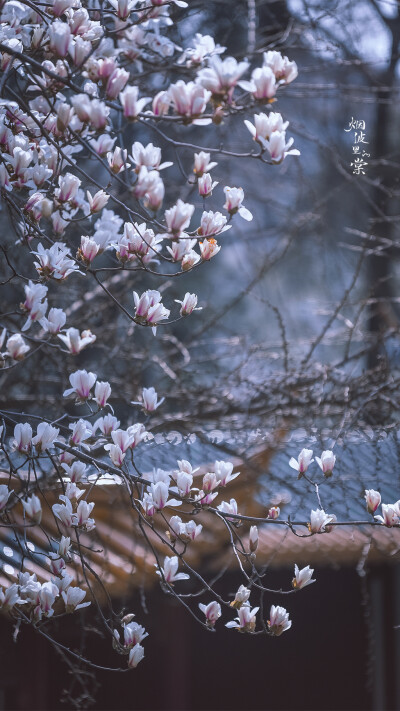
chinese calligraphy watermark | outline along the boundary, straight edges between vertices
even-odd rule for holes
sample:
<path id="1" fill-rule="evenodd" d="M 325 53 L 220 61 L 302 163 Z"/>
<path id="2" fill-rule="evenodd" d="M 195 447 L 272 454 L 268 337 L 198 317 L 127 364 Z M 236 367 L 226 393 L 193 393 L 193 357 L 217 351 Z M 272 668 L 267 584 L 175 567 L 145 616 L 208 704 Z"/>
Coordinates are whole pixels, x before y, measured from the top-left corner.
<path id="1" fill-rule="evenodd" d="M 370 153 L 367 152 L 364 146 L 369 144 L 367 138 L 365 121 L 352 117 L 349 122 L 348 127 L 343 130 L 346 132 L 352 132 L 353 140 L 352 150 L 354 158 L 350 165 L 353 169 L 353 175 L 365 175 L 365 169 L 368 165 L 368 163 L 365 159 L 370 157 Z"/>

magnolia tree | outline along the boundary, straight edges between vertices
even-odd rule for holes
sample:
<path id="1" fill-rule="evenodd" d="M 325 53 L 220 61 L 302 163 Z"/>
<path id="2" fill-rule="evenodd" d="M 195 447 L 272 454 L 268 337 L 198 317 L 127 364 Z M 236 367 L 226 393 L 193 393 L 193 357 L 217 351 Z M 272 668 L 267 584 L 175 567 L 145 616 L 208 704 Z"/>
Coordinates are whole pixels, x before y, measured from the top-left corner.
<path id="1" fill-rule="evenodd" d="M 96 599 L 96 586 L 106 586 L 92 568 L 91 550 L 97 550 L 94 490 L 106 479 L 126 491 L 128 512 L 141 543 L 152 559 L 163 591 L 179 600 L 206 630 L 214 633 L 220 623 L 244 633 L 279 636 L 293 625 L 278 595 L 296 592 L 314 582 L 312 568 L 294 566 L 294 576 L 286 591 L 271 591 L 265 584 L 265 570 L 257 564 L 258 530 L 261 525 L 283 525 L 295 536 L 329 535 L 336 525 L 399 526 L 400 503 L 382 505 L 382 515 L 375 514 L 382 500 L 378 491 L 366 490 L 367 521 L 337 521 L 334 512 L 324 512 L 318 482 L 332 476 L 336 458 L 331 450 L 317 457 L 307 448 L 287 464 L 315 490 L 315 504 L 307 520 L 291 521 L 282 517 L 279 506 L 273 506 L 259 519 L 244 515 L 228 489 L 238 474 L 232 461 L 218 460 L 200 474 L 189 461 L 180 458 L 172 470 L 139 471 L 136 454 L 153 439 L 153 423 L 167 403 L 153 385 L 144 388 L 119 421 L 111 405 L 129 386 L 126 374 L 110 377 L 111 363 L 129 335 L 136 334 L 131 348 L 136 370 L 151 358 L 169 368 L 161 354 L 169 324 L 185 319 L 195 320 L 207 307 L 206 293 L 179 292 L 176 300 L 168 294 L 183 275 L 194 281 L 210 260 L 223 260 L 228 230 L 252 218 L 241 186 L 227 183 L 217 161 L 241 160 L 250 169 L 256 160 L 268 171 L 299 153 L 287 135 L 289 122 L 274 108 L 280 94 L 298 75 L 296 63 L 273 48 L 238 61 L 210 35 L 193 34 L 180 48 L 175 30 L 185 18 L 187 2 L 154 0 L 57 0 L 47 3 L 13 0 L 1 4 L 0 180 L 2 199 L 8 211 L 7 237 L 2 240 L 3 284 L 15 297 L 14 307 L 2 315 L 1 365 L 4 378 L 15 373 L 22 391 L 31 379 L 42 379 L 40 362 L 47 362 L 60 391 L 50 414 L 38 401 L 29 414 L 5 409 L 1 412 L 2 482 L 0 486 L 1 531 L 17 542 L 23 560 L 17 576 L 4 574 L 0 608 L 19 629 L 28 624 L 73 659 L 84 657 L 64 646 L 51 629 L 54 620 L 72 614 L 78 627 L 81 608 L 97 604 L 100 620 L 116 655 L 115 670 L 135 668 L 144 656 L 148 637 L 139 612 L 121 610 L 109 599 L 103 608 Z M 223 598 L 186 557 L 204 533 L 202 514 L 216 516 L 224 530 L 243 580 L 233 600 Z M 219 129 L 240 117 L 242 153 L 214 146 Z M 92 331 L 93 299 L 102 296 L 106 321 L 120 325 L 111 338 Z M 24 563 L 34 558 L 28 539 L 35 528 L 47 548 L 41 560 L 44 575 L 29 572 Z M 145 351 L 135 348 L 141 332 L 149 331 Z M 263 593 L 275 594 L 275 604 L 265 610 Z M 73 364 L 85 348 L 87 370 Z M 174 157 L 174 161 L 163 160 L 160 144 Z M 196 125 L 197 144 L 185 136 Z M 155 538 L 166 553 L 160 558 Z M 190 577 L 193 592 L 184 591 Z M 103 668 L 88 658 L 88 666 Z"/>

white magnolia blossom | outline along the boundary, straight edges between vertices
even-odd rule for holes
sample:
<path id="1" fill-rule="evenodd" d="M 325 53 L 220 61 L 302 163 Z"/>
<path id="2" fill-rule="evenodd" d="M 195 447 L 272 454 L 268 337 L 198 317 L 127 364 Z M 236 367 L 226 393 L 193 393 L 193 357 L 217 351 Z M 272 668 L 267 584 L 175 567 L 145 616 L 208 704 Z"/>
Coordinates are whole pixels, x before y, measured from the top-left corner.
<path id="1" fill-rule="evenodd" d="M 26 500 L 22 500 L 22 503 L 26 516 L 30 519 L 36 524 L 40 524 L 42 517 L 42 508 L 40 499 L 34 494 Z"/>
<path id="2" fill-rule="evenodd" d="M 234 57 L 228 57 L 221 59 L 217 54 L 209 58 L 208 67 L 199 70 L 197 81 L 214 95 L 227 95 L 230 97 L 236 84 L 249 67 L 249 63 L 246 61 L 238 62 Z"/>
<path id="3" fill-rule="evenodd" d="M 143 97 L 139 100 L 139 88 L 136 86 L 128 86 L 118 95 L 123 108 L 123 115 L 129 119 L 135 119 L 140 114 L 151 99 L 148 97 Z"/>
<path id="4" fill-rule="evenodd" d="M 253 525 L 250 529 L 249 536 L 249 542 L 250 552 L 254 554 L 257 549 L 259 540 L 259 535 L 257 526 Z"/>
<path id="5" fill-rule="evenodd" d="M 168 93 L 171 104 L 176 113 L 184 118 L 187 122 L 199 125 L 206 125 L 212 122 L 212 118 L 200 118 L 205 113 L 207 105 L 211 97 L 211 92 L 202 86 L 193 82 L 186 83 L 182 80 L 178 80 L 176 83 L 169 86 Z"/>
<path id="6" fill-rule="evenodd" d="M 367 510 L 370 514 L 374 514 L 376 510 L 377 510 L 381 503 L 381 495 L 379 492 L 372 489 L 368 489 L 370 490 L 365 490 L 365 497 Z"/>
<path id="7" fill-rule="evenodd" d="M 144 648 L 140 644 L 136 644 L 129 652 L 128 662 L 128 666 L 132 668 L 136 668 L 139 663 L 144 657 Z"/>
<path id="8" fill-rule="evenodd" d="M 79 353 L 89 345 L 96 341 L 96 335 L 92 334 L 90 330 L 85 330 L 80 333 L 78 329 L 71 327 L 66 330 L 65 333 L 59 333 L 58 338 L 65 344 L 69 351 L 71 353 L 75 355 Z"/>
<path id="9" fill-rule="evenodd" d="M 36 436 L 32 438 L 32 443 L 35 447 L 38 453 L 48 450 L 54 443 L 59 434 L 59 428 L 56 428 L 49 424 L 44 422 L 38 424 Z"/>
<path id="10" fill-rule="evenodd" d="M 206 624 L 210 627 L 214 627 L 216 622 L 222 616 L 221 607 L 217 601 L 213 601 L 206 605 L 202 603 L 199 603 L 200 610 L 204 613 L 206 620 Z"/>
<path id="11" fill-rule="evenodd" d="M 288 630 L 292 626 L 292 622 L 289 618 L 289 614 L 286 609 L 280 606 L 276 606 L 272 605 L 270 611 L 270 618 L 268 621 L 268 627 L 270 634 L 276 636 L 280 636 L 284 631 Z"/>
<path id="12" fill-rule="evenodd" d="M 399 508 L 397 504 L 382 504 L 382 515 L 375 515 L 374 518 L 385 526 L 390 527 L 396 526 L 400 525 L 400 513 Z"/>
<path id="13" fill-rule="evenodd" d="M 185 573 L 178 573 L 179 561 L 177 555 L 172 557 L 165 557 L 164 562 L 164 567 L 159 568 L 158 564 L 155 564 L 156 568 L 157 568 L 156 572 L 164 581 L 170 585 L 179 580 L 184 580 L 189 579 L 189 575 Z"/>
<path id="14" fill-rule="evenodd" d="M 62 309 L 52 307 L 49 311 L 46 318 L 45 317 L 40 320 L 40 324 L 45 331 L 52 335 L 57 335 L 61 330 L 64 326 L 66 322 L 66 313 Z"/>
<path id="15" fill-rule="evenodd" d="M 244 197 L 244 192 L 242 188 L 229 187 L 225 187 L 224 190 L 226 200 L 223 208 L 229 212 L 231 216 L 237 213 L 244 219 L 247 221 L 251 221 L 253 217 L 250 211 L 242 205 Z"/>
<path id="16" fill-rule="evenodd" d="M 236 500 L 233 498 L 231 498 L 229 503 L 224 501 L 217 507 L 219 511 L 224 514 L 235 515 L 239 514 L 238 513 L 238 509 Z M 237 520 L 235 519 L 230 519 L 228 516 L 227 519 L 235 522 Z"/>
<path id="17" fill-rule="evenodd" d="M 191 314 L 195 310 L 202 310 L 202 307 L 197 307 L 198 298 L 197 295 L 186 292 L 183 300 L 174 300 L 178 303 L 181 304 L 180 313 L 181 316 L 186 316 Z"/>
<path id="18" fill-rule="evenodd" d="M 306 449 L 302 449 L 299 455 L 297 461 L 293 456 L 289 462 L 289 466 L 299 472 L 299 478 L 304 474 L 305 474 L 308 468 L 313 461 L 312 457 L 313 453 L 313 450 Z"/>
<path id="19" fill-rule="evenodd" d="M 325 477 L 328 478 L 332 475 L 333 470 L 336 461 L 336 457 L 331 450 L 322 451 L 321 458 L 316 457 L 315 459 L 317 463 L 323 472 Z"/>
<path id="20" fill-rule="evenodd" d="M 162 305 L 160 292 L 155 290 L 148 290 L 140 296 L 134 290 L 133 295 L 136 309 L 135 314 L 135 319 L 142 325 L 149 325 L 153 327 L 157 325 L 161 321 L 166 319 L 169 317 L 170 311 Z"/>
<path id="21" fill-rule="evenodd" d="M 12 443 L 12 447 L 18 451 L 22 453 L 28 453 L 31 448 L 33 432 L 32 434 L 32 428 L 29 423 L 18 423 L 14 429 L 14 439 Z"/>
<path id="22" fill-rule="evenodd" d="M 250 589 L 246 588 L 244 585 L 240 585 L 240 586 L 235 595 L 235 597 L 231 604 L 231 606 L 239 610 L 244 604 L 248 602 L 250 595 Z"/>
<path id="23" fill-rule="evenodd" d="M 30 346 L 26 344 L 26 343 L 21 334 L 17 333 L 9 337 L 6 342 L 6 355 L 17 361 L 23 359 L 26 353 L 30 350 Z"/>
<path id="24" fill-rule="evenodd" d="M 87 372 L 86 370 L 77 370 L 69 376 L 70 383 L 72 387 L 64 391 L 63 398 L 73 394 L 82 400 L 88 400 L 91 396 L 91 389 L 95 383 L 97 378 L 97 375 L 91 372 Z"/>
<path id="25" fill-rule="evenodd" d="M 234 628 L 241 632 L 245 632 L 250 633 L 254 632 L 256 624 L 256 615 L 260 607 L 251 608 L 249 603 L 245 602 L 238 610 L 238 616 L 233 620 L 228 622 L 225 626 L 229 628 Z"/>
<path id="26" fill-rule="evenodd" d="M 309 529 L 311 533 L 317 533 L 328 532 L 330 531 L 329 524 L 336 521 L 336 516 L 327 514 L 321 509 L 311 510 Z"/>
<path id="27" fill-rule="evenodd" d="M 147 388 L 143 388 L 142 393 L 142 401 L 132 401 L 130 404 L 141 405 L 144 411 L 149 414 L 153 412 L 165 401 L 164 397 L 159 400 L 158 395 L 154 387 Z"/>
<path id="28" fill-rule="evenodd" d="M 312 579 L 312 575 L 314 571 L 309 565 L 300 570 L 295 563 L 294 569 L 295 575 L 292 581 L 292 585 L 295 589 L 299 590 L 315 582 L 315 579 Z"/>
<path id="29" fill-rule="evenodd" d="M 218 181 L 213 181 L 210 173 L 203 173 L 198 179 L 198 187 L 199 195 L 203 197 L 207 197 L 211 196 L 213 189 L 219 184 Z"/>
<path id="30" fill-rule="evenodd" d="M 105 381 L 97 381 L 95 385 L 94 399 L 100 408 L 104 408 L 107 404 L 107 403 L 112 391 L 109 382 Z"/>
<path id="31" fill-rule="evenodd" d="M 239 476 L 240 472 L 233 473 L 233 466 L 234 466 L 231 462 L 227 462 L 220 460 L 216 460 L 214 466 L 215 474 L 219 485 L 224 487 L 225 486 Z"/>
<path id="32" fill-rule="evenodd" d="M 217 165 L 217 162 L 210 161 L 210 153 L 203 151 L 194 154 L 194 162 L 193 171 L 198 178 L 202 177 L 204 173 L 207 173 Z"/>
<path id="33" fill-rule="evenodd" d="M 90 601 L 82 602 L 86 595 L 86 591 L 78 587 L 74 587 L 70 586 L 72 587 L 68 587 L 67 591 L 62 591 L 61 595 L 63 599 L 65 606 L 65 610 L 67 613 L 71 613 L 86 607 L 92 603 Z"/>

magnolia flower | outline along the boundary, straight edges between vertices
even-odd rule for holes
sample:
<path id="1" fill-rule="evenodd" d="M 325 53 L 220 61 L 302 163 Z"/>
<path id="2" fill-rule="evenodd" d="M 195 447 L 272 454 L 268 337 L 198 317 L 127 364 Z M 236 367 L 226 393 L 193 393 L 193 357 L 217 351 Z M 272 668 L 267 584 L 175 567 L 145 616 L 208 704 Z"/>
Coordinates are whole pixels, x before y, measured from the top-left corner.
<path id="1" fill-rule="evenodd" d="M 70 173 L 66 173 L 65 175 L 59 177 L 58 183 L 60 188 L 56 192 L 56 196 L 59 202 L 65 202 L 72 201 L 77 195 L 81 182 L 79 178 Z"/>
<path id="2" fill-rule="evenodd" d="M 93 518 L 89 518 L 91 512 L 95 506 L 94 502 L 88 502 L 84 500 L 81 500 L 78 505 L 77 510 L 75 515 L 74 524 L 81 527 L 84 527 L 86 531 L 91 531 L 95 526 L 95 522 Z"/>
<path id="3" fill-rule="evenodd" d="M 32 443 L 36 448 L 37 452 L 39 453 L 48 449 L 52 446 L 55 440 L 59 434 L 59 429 L 52 426 L 47 423 L 43 422 L 38 425 L 37 430 L 36 436 L 32 439 Z"/>
<path id="4" fill-rule="evenodd" d="M 298 478 L 300 478 L 307 470 L 310 464 L 315 460 L 312 459 L 313 451 L 314 450 L 302 449 L 299 455 L 297 461 L 293 456 L 289 462 L 289 466 L 297 471 L 299 475 Z"/>
<path id="5" fill-rule="evenodd" d="M 25 354 L 30 350 L 30 346 L 26 344 L 21 334 L 17 333 L 9 337 L 6 342 L 6 354 L 15 360 L 22 360 Z"/>
<path id="6" fill-rule="evenodd" d="M 58 551 L 58 555 L 65 558 L 68 557 L 70 549 L 71 541 L 70 537 L 61 536 L 61 538 L 59 542 Z"/>
<path id="7" fill-rule="evenodd" d="M 294 569 L 295 573 L 295 576 L 292 581 L 292 585 L 294 589 L 298 589 L 299 590 L 316 581 L 311 577 L 314 571 L 309 565 L 304 568 L 300 570 L 296 563 Z"/>
<path id="8" fill-rule="evenodd" d="M 290 61 L 287 57 L 282 55 L 279 51 L 270 50 L 264 53 L 263 58 L 264 66 L 267 66 L 271 68 L 278 82 L 286 84 L 290 83 L 298 76 L 298 69 L 295 61 Z"/>
<path id="9" fill-rule="evenodd" d="M 374 514 L 377 509 L 381 503 L 381 496 L 379 492 L 372 489 L 370 490 L 365 490 L 365 497 L 367 510 L 369 514 Z"/>
<path id="10" fill-rule="evenodd" d="M 163 90 L 157 93 L 152 102 L 152 110 L 155 116 L 162 116 L 168 114 L 169 109 L 171 104 L 171 98 L 168 92 Z"/>
<path id="11" fill-rule="evenodd" d="M 55 613 L 52 607 L 59 594 L 58 587 L 53 582 L 49 581 L 42 584 L 38 593 L 37 600 L 36 599 L 37 605 L 34 610 L 34 617 L 39 620 L 43 617 L 50 617 Z"/>
<path id="12" fill-rule="evenodd" d="M 259 538 L 258 530 L 257 526 L 253 525 L 250 529 L 249 536 L 249 542 L 250 552 L 253 553 L 257 550 Z"/>
<path id="13" fill-rule="evenodd" d="M 212 491 L 217 487 L 219 482 L 218 481 L 216 476 L 215 473 L 206 473 L 203 478 L 202 485 L 202 489 L 204 493 L 208 493 Z"/>
<path id="14" fill-rule="evenodd" d="M 268 518 L 274 520 L 278 518 L 280 514 L 280 508 L 277 506 L 273 506 L 269 509 L 268 514 Z"/>
<path id="15" fill-rule="evenodd" d="M 107 82 L 105 91 L 108 99 L 115 99 L 126 85 L 131 75 L 124 69 L 116 67 L 109 77 Z"/>
<path id="16" fill-rule="evenodd" d="M 61 595 L 64 601 L 65 607 L 65 611 L 68 613 L 72 613 L 78 610 L 86 607 L 90 605 L 90 602 L 82 602 L 86 595 L 86 591 L 78 587 L 68 587 L 67 591 L 62 591 Z"/>
<path id="17" fill-rule="evenodd" d="M 153 412 L 165 401 L 164 397 L 158 400 L 158 396 L 156 391 L 154 387 L 148 388 L 143 388 L 142 393 L 142 401 L 132 401 L 131 404 L 137 405 L 141 405 L 144 411 L 149 414 Z"/>
<path id="18" fill-rule="evenodd" d="M 136 86 L 129 86 L 118 95 L 123 108 L 123 115 L 127 118 L 136 118 L 143 110 L 146 105 L 152 98 L 146 97 L 138 98 L 139 92 L 139 88 Z"/>
<path id="19" fill-rule="evenodd" d="M 137 4 L 137 0 L 108 0 L 109 3 L 115 10 L 119 19 L 123 20 L 127 20 L 130 14 Z"/>
<path id="20" fill-rule="evenodd" d="M 265 146 L 269 152 L 272 162 L 278 164 L 282 162 L 287 155 L 300 155 L 300 151 L 297 149 L 293 149 L 289 150 L 295 139 L 291 138 L 286 142 L 285 132 L 274 131 L 266 142 Z"/>
<path id="21" fill-rule="evenodd" d="M 184 471 L 180 470 L 174 474 L 174 476 L 180 495 L 184 497 L 189 495 L 190 493 L 193 482 L 193 477 L 191 473 Z"/>
<path id="22" fill-rule="evenodd" d="M 84 400 L 89 399 L 91 395 L 90 391 L 97 379 L 97 375 L 91 372 L 87 372 L 86 370 L 77 370 L 69 376 L 69 380 L 72 387 L 64 391 L 63 397 L 67 397 L 72 394 L 75 394 L 79 399 Z"/>
<path id="23" fill-rule="evenodd" d="M 10 610 L 17 604 L 24 604 L 25 600 L 21 599 L 18 592 L 18 585 L 15 583 L 11 585 L 4 591 L 2 587 L 0 587 L 0 608 L 5 612 Z"/>
<path id="24" fill-rule="evenodd" d="M 148 635 L 144 627 L 139 624 L 135 622 L 131 621 L 123 626 L 124 640 L 124 645 L 126 648 L 130 648 L 143 641 Z"/>
<path id="25" fill-rule="evenodd" d="M 398 507 L 395 505 L 387 504 L 382 504 L 382 512 L 383 516 L 379 515 L 375 515 L 374 518 L 385 526 L 390 527 L 396 526 L 400 525 L 400 519 Z"/>
<path id="26" fill-rule="evenodd" d="M 91 437 L 93 433 L 91 424 L 83 419 L 79 419 L 77 422 L 69 425 L 69 429 L 71 429 L 71 433 L 70 440 L 71 445 L 78 445 L 85 441 Z"/>
<path id="27" fill-rule="evenodd" d="M 144 657 L 144 648 L 140 644 L 136 644 L 129 652 L 128 662 L 128 666 L 132 668 L 136 668 L 139 663 Z"/>
<path id="28" fill-rule="evenodd" d="M 251 609 L 249 604 L 247 602 L 242 605 L 238 611 L 238 617 L 234 618 L 236 619 L 225 624 L 225 626 L 229 628 L 234 628 L 241 632 L 246 632 L 250 633 L 254 632 L 256 624 L 256 615 L 260 607 L 256 607 Z"/>
<path id="29" fill-rule="evenodd" d="M 194 541 L 202 531 L 202 525 L 200 524 L 196 525 L 195 521 L 192 520 L 184 524 L 179 516 L 172 516 L 169 521 L 169 530 L 167 533 L 172 543 L 175 543 L 177 539 L 181 539 L 184 542 Z"/>
<path id="30" fill-rule="evenodd" d="M 233 469 L 233 464 L 230 462 L 219 461 L 215 461 L 214 470 L 215 468 L 215 473 L 219 486 L 225 486 L 239 476 L 240 472 L 232 473 Z"/>
<path id="31" fill-rule="evenodd" d="M 111 394 L 111 388 L 110 384 L 106 381 L 97 381 L 95 387 L 95 395 L 94 399 L 100 408 L 104 408 L 106 405 L 109 398 Z"/>
<path id="32" fill-rule="evenodd" d="M 329 530 L 326 528 L 329 523 L 336 521 L 336 516 L 327 514 L 321 509 L 311 511 L 310 523 L 308 525 L 309 529 L 311 533 L 321 533 Z"/>
<path id="33" fill-rule="evenodd" d="M 0 513 L 6 507 L 9 497 L 10 496 L 12 492 L 9 490 L 7 485 L 1 483 L 0 488 Z"/>
<path id="34" fill-rule="evenodd" d="M 204 614 L 206 618 L 206 623 L 208 627 L 214 627 L 216 622 L 222 614 L 220 605 L 217 601 L 213 601 L 206 605 L 202 603 L 199 603 L 199 608 Z"/>
<path id="35" fill-rule="evenodd" d="M 89 191 L 87 191 L 87 196 L 89 204 L 90 212 L 91 214 L 96 213 L 102 210 L 108 202 L 110 196 L 103 191 L 104 190 L 99 190 L 93 197 Z"/>
<path id="36" fill-rule="evenodd" d="M 218 164 L 215 162 L 210 162 L 210 153 L 205 152 L 201 151 L 194 154 L 194 164 L 193 171 L 199 179 L 205 173 L 207 173 Z"/>
<path id="37" fill-rule="evenodd" d="M 71 482 L 76 483 L 80 481 L 85 477 L 86 473 L 86 465 L 82 462 L 76 461 L 69 465 L 66 463 L 62 463 L 62 467 L 71 480 Z"/>
<path id="38" fill-rule="evenodd" d="M 209 173 L 205 173 L 198 177 L 198 187 L 199 195 L 203 197 L 209 197 L 212 193 L 213 189 L 219 184 L 217 181 L 213 181 L 211 176 Z"/>
<path id="39" fill-rule="evenodd" d="M 219 212 L 207 211 L 209 212 L 204 211 L 202 214 L 200 227 L 198 229 L 198 234 L 208 238 L 214 235 L 223 233 L 231 228 L 231 225 L 227 225 L 227 218 Z"/>
<path id="40" fill-rule="evenodd" d="M 26 516 L 32 520 L 36 524 L 40 524 L 42 517 L 42 509 L 40 499 L 34 494 L 25 501 L 23 499 L 21 502 L 23 506 Z"/>
<path id="41" fill-rule="evenodd" d="M 289 122 L 284 122 L 280 113 L 270 112 L 267 116 L 264 112 L 254 116 L 254 126 L 250 121 L 246 120 L 244 122 L 246 126 L 252 135 L 254 140 L 260 143 L 264 147 L 266 146 L 266 142 L 274 131 L 284 132 L 289 124 Z"/>
<path id="42" fill-rule="evenodd" d="M 92 334 L 90 330 L 84 330 L 81 335 L 78 329 L 71 327 L 65 331 L 65 334 L 58 334 L 58 338 L 64 342 L 68 349 L 70 353 L 75 355 L 79 353 L 86 347 L 91 344 L 96 340 L 96 336 Z M 77 372 L 83 372 L 82 370 Z"/>
<path id="43" fill-rule="evenodd" d="M 171 557 L 165 557 L 164 563 L 164 567 L 159 567 L 157 563 L 154 565 L 158 568 L 156 572 L 166 583 L 171 584 L 179 580 L 189 579 L 189 575 L 185 573 L 177 573 L 179 565 L 179 560 L 177 556 Z"/>
<path id="44" fill-rule="evenodd" d="M 37 258 L 34 264 L 41 278 L 46 279 L 53 278 L 56 280 L 64 280 L 68 276 L 75 271 L 79 272 L 77 264 L 71 258 L 70 252 L 65 244 L 56 242 L 49 249 L 45 249 L 41 243 L 38 244 L 38 251 L 33 253 Z"/>
<path id="45" fill-rule="evenodd" d="M 232 57 L 227 57 L 222 60 L 218 55 L 214 55 L 209 59 L 208 66 L 198 72 L 197 81 L 214 95 L 226 95 L 230 98 L 237 83 L 240 78 L 249 67 L 249 62 L 243 61 L 238 63 L 236 59 Z"/>
<path id="46" fill-rule="evenodd" d="M 40 320 L 40 324 L 44 330 L 52 335 L 57 335 L 65 324 L 66 320 L 66 314 L 62 309 L 58 308 L 51 308 L 48 313 L 47 317 L 45 317 Z"/>
<path id="47" fill-rule="evenodd" d="M 286 609 L 280 606 L 276 606 L 272 605 L 270 611 L 270 618 L 268 621 L 268 627 L 270 634 L 276 636 L 280 636 L 283 632 L 287 630 L 292 626 L 292 622 L 289 619 L 289 614 Z"/>
<path id="48" fill-rule="evenodd" d="M 108 414 L 103 417 L 97 419 L 93 426 L 93 432 L 95 432 L 98 428 L 104 435 L 109 436 L 113 430 L 119 429 L 120 422 L 117 418 L 110 414 Z"/>
<path id="49" fill-rule="evenodd" d="M 189 315 L 195 310 L 202 310 L 202 307 L 197 307 L 196 309 L 198 298 L 195 294 L 192 294 L 186 291 L 183 301 L 175 299 L 175 302 L 181 304 L 180 313 L 181 317 Z"/>
<path id="50" fill-rule="evenodd" d="M 176 83 L 169 86 L 168 91 L 171 103 L 177 114 L 185 118 L 187 123 L 191 123 L 199 125 L 206 125 L 212 122 L 212 118 L 201 118 L 201 115 L 206 111 L 207 104 L 211 97 L 211 92 L 206 90 L 203 86 L 190 82 L 186 83 L 182 80 L 178 80 Z"/>
<path id="51" fill-rule="evenodd" d="M 65 526 L 70 527 L 74 525 L 74 516 L 73 511 L 72 504 L 70 500 L 67 496 L 60 495 L 60 499 L 65 503 L 61 504 L 55 504 L 51 507 L 54 514 Z"/>
<path id="52" fill-rule="evenodd" d="M 174 499 L 168 499 L 169 493 L 169 488 L 168 484 L 163 481 L 157 481 L 156 483 L 152 483 L 149 488 L 150 490 L 149 492 L 153 500 L 156 511 L 160 511 L 167 506 L 180 506 L 182 502 L 178 500 Z"/>
<path id="53" fill-rule="evenodd" d="M 67 56 L 71 38 L 71 31 L 69 25 L 61 21 L 56 21 L 49 24 L 47 32 L 50 42 L 49 46 L 50 50 L 58 56 L 63 58 Z"/>
<path id="54" fill-rule="evenodd" d="M 238 513 L 238 509 L 236 500 L 232 497 L 229 503 L 224 501 L 217 507 L 219 511 L 220 511 L 224 514 L 231 514 L 237 515 Z M 230 519 L 228 516 L 228 520 L 232 520 L 230 521 L 236 522 L 236 520 L 234 519 Z"/>
<path id="55" fill-rule="evenodd" d="M 321 458 L 316 457 L 315 459 L 317 463 L 323 472 L 325 477 L 328 478 L 332 475 L 332 472 L 336 461 L 336 457 L 331 450 L 322 451 Z"/>
<path id="56" fill-rule="evenodd" d="M 275 75 L 271 68 L 267 66 L 263 66 L 263 67 L 255 69 L 252 73 L 250 82 L 241 81 L 239 84 L 243 89 L 252 93 L 255 99 L 259 101 L 265 101 L 270 102 L 275 96 L 279 84 L 277 83 Z"/>
<path id="57" fill-rule="evenodd" d="M 136 140 L 132 147 L 132 159 L 137 168 L 144 166 L 150 170 L 162 170 L 174 164 L 170 162 L 161 163 L 161 148 L 157 147 L 150 143 L 145 146 Z"/>
<path id="58" fill-rule="evenodd" d="M 178 64 L 182 64 L 185 62 L 187 67 L 189 67 L 202 64 L 205 59 L 215 54 L 220 54 L 224 52 L 226 48 L 219 45 L 216 45 L 213 37 L 209 35 L 202 35 L 197 32 L 192 40 L 193 46 L 186 49 L 183 54 L 178 60 Z"/>
<path id="59" fill-rule="evenodd" d="M 12 447 L 18 451 L 22 453 L 27 453 L 31 450 L 32 433 L 32 429 L 29 423 L 20 423 L 15 426 L 14 431 L 14 439 L 12 443 Z"/>
<path id="60" fill-rule="evenodd" d="M 66 567 L 65 561 L 63 559 L 59 554 L 52 551 L 48 553 L 50 560 L 50 569 L 54 575 L 58 576 L 62 575 L 62 571 L 64 571 Z"/>
<path id="61" fill-rule="evenodd" d="M 126 453 L 122 451 L 119 445 L 109 444 L 104 447 L 108 450 L 110 458 L 114 466 L 121 467 L 126 456 Z"/>
<path id="62" fill-rule="evenodd" d="M 88 236 L 81 236 L 81 243 L 77 253 L 77 259 L 81 259 L 86 264 L 91 264 L 91 263 L 97 255 L 100 249 L 100 245 L 92 238 Z"/>
<path id="63" fill-rule="evenodd" d="M 223 207 L 232 215 L 238 213 L 241 217 L 247 221 L 251 221 L 253 217 L 250 211 L 241 204 L 244 198 L 244 192 L 242 188 L 235 188 L 225 187 L 224 190 L 226 201 Z"/>
<path id="64" fill-rule="evenodd" d="M 243 585 L 241 585 L 236 593 L 234 599 L 231 603 L 231 606 L 239 610 L 249 599 L 250 595 L 250 590 Z"/>
<path id="65" fill-rule="evenodd" d="M 133 292 L 136 310 L 135 319 L 142 325 L 147 325 L 156 326 L 160 321 L 168 318 L 170 311 L 164 307 L 161 301 L 161 295 L 159 291 L 153 290 L 148 290 L 139 297 L 138 292 Z"/>
<path id="66" fill-rule="evenodd" d="M 113 151 L 109 151 L 106 155 L 108 164 L 111 170 L 114 174 L 118 174 L 124 170 L 130 167 L 130 163 L 127 162 L 127 149 L 121 149 L 120 147 L 116 147 Z"/>
<path id="67" fill-rule="evenodd" d="M 194 205 L 188 203 L 184 203 L 181 199 L 178 199 L 176 205 L 165 211 L 165 218 L 168 229 L 168 231 L 173 233 L 175 236 L 179 236 L 181 232 L 185 230 L 189 226 L 191 218 L 195 209 Z"/>

